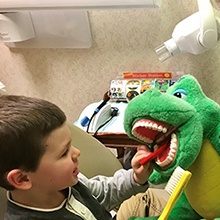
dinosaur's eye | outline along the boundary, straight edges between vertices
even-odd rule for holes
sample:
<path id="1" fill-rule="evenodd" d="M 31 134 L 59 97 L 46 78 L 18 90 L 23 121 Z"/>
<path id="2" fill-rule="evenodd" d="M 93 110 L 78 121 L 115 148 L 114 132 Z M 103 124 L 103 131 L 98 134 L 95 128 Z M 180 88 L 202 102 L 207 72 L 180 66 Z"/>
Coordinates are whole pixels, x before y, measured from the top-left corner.
<path id="1" fill-rule="evenodd" d="M 183 89 L 178 89 L 174 91 L 173 94 L 175 96 L 179 98 L 183 98 L 182 99 L 187 95 L 187 92 Z"/>

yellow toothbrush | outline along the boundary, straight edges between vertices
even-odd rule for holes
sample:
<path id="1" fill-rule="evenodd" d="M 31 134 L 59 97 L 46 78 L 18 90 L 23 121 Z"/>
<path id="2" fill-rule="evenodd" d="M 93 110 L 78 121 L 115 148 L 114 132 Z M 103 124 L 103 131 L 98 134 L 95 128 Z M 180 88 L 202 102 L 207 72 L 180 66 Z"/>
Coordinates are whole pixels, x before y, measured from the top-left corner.
<path id="1" fill-rule="evenodd" d="M 167 220 L 171 211 L 179 198 L 181 195 L 183 191 L 186 186 L 192 175 L 192 173 L 188 171 L 186 171 L 180 167 L 178 166 L 174 171 L 167 184 L 165 188 L 165 190 L 170 196 L 164 209 L 158 220 Z"/>

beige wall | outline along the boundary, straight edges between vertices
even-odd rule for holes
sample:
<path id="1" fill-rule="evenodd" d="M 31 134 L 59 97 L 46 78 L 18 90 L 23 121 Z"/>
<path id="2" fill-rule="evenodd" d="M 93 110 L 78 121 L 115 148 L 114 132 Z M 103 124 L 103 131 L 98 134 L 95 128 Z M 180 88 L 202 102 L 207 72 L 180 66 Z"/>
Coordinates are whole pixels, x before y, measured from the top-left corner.
<path id="1" fill-rule="evenodd" d="M 20 94 L 45 98 L 57 104 L 64 110 L 71 121 L 76 120 L 83 108 L 92 102 L 99 101 L 102 97 L 103 93 L 109 89 L 110 81 L 115 78 L 119 71 L 178 71 L 180 70 L 193 75 L 199 80 L 206 94 L 211 98 L 220 103 L 220 89 L 219 85 L 220 69 L 220 44 L 211 50 L 201 55 L 195 56 L 186 54 L 178 55 L 162 63 L 158 59 L 154 51 L 154 48 L 170 38 L 174 27 L 181 20 L 198 10 L 196 0 L 163 0 L 162 7 L 158 9 L 141 9 L 135 10 L 89 11 L 93 38 L 93 46 L 89 49 L 18 49 L 9 50 L 4 44 L 0 43 L 0 79 L 5 85 L 8 92 L 12 94 Z"/>

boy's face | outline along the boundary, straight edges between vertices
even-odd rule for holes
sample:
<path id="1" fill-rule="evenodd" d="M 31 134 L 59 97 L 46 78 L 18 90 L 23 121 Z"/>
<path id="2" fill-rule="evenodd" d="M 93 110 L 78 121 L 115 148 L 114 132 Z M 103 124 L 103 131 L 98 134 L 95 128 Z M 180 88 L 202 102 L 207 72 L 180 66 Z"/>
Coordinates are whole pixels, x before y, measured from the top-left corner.
<path id="1" fill-rule="evenodd" d="M 79 172 L 78 167 L 79 161 L 78 163 L 78 158 L 80 154 L 80 151 L 71 145 L 71 132 L 66 122 L 65 124 L 51 132 L 51 133 L 47 138 L 45 142 L 45 146 L 46 150 L 41 160 L 37 171 L 30 173 L 32 183 L 32 187 L 35 187 L 36 190 L 45 191 L 45 192 L 59 191 L 69 186 L 75 185 L 79 181 L 77 176 Z"/>

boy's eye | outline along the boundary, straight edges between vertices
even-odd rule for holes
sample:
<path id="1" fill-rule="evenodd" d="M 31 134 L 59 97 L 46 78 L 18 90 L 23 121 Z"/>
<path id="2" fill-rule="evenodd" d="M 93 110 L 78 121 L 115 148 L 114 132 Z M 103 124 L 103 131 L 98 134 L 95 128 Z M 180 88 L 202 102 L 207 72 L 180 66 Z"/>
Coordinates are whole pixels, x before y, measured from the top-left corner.
<path id="1" fill-rule="evenodd" d="M 64 153 L 63 153 L 61 157 L 65 157 L 67 155 L 69 151 L 69 146 Z"/>

